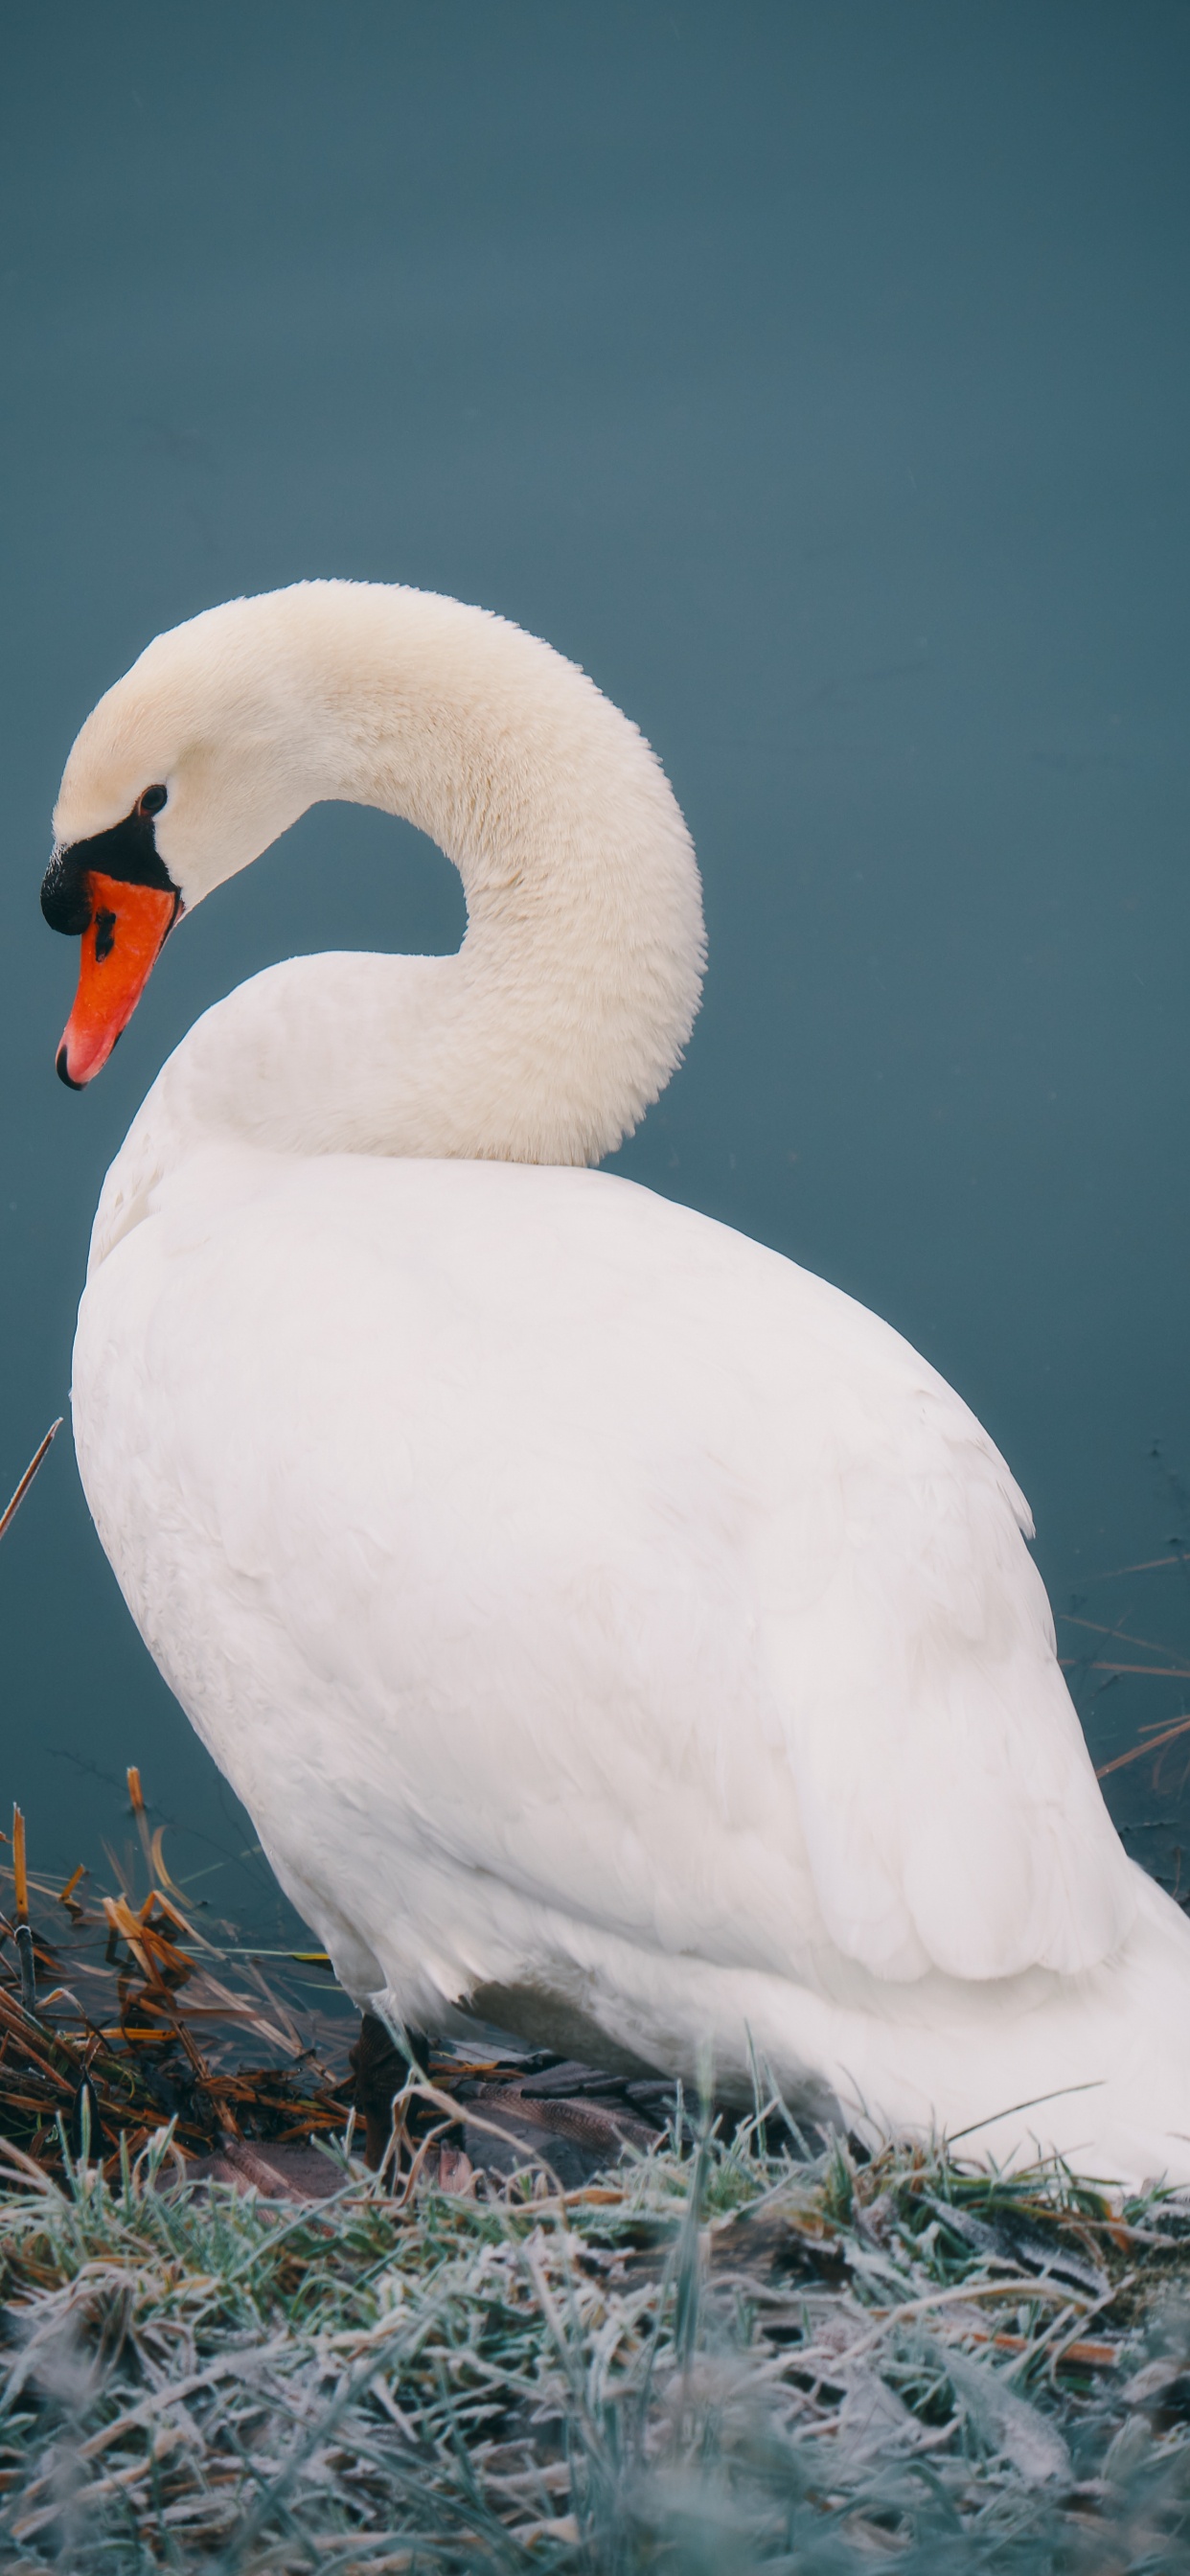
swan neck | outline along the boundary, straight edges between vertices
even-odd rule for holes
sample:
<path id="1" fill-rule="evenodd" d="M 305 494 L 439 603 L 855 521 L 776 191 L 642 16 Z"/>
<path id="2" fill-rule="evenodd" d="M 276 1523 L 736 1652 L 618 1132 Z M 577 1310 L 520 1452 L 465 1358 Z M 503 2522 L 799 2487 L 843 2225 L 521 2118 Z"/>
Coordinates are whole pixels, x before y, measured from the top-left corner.
<path id="1" fill-rule="evenodd" d="M 218 1123 L 283 1150 L 443 1153 L 568 1163 L 596 1161 L 630 1132 L 677 1064 L 699 1002 L 703 949 L 700 885 L 688 833 L 661 767 L 639 732 L 574 665 L 503 619 L 428 594 L 373 585 L 316 583 L 209 614 L 228 623 L 242 671 L 256 655 L 260 694 L 241 720 L 251 757 L 270 765 L 276 810 L 259 848 L 308 804 L 333 797 L 377 806 L 430 834 L 459 871 L 467 903 L 468 932 L 454 960 L 352 957 L 296 960 L 254 979 L 203 1021 L 178 1052 L 206 1128 Z M 245 860 L 215 861 L 212 883 Z"/>

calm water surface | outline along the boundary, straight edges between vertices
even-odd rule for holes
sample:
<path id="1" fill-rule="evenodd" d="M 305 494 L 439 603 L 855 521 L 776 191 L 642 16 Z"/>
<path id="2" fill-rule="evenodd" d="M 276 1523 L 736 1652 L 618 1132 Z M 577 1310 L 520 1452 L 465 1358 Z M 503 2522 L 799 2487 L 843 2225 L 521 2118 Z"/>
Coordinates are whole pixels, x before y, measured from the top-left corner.
<path id="1" fill-rule="evenodd" d="M 89 705 L 154 632 L 223 597 L 322 572 L 411 581 L 498 607 L 582 661 L 657 744 L 691 822 L 706 877 L 712 971 L 689 1061 L 619 1167 L 790 1252 L 879 1309 L 938 1364 L 986 1420 L 1029 1492 L 1062 1630 L 1097 1761 L 1187 1706 L 1190 1399 L 1187 1371 L 1187 768 L 1190 14 L 1175 0 L 961 9 L 914 0 L 725 6 L 253 0 L 253 5 L 52 4 L 8 15 L 3 38 L 3 921 L 0 1478 L 8 1487 L 67 1392 L 72 1321 L 100 1177 L 161 1059 L 204 1005 L 273 957 L 335 945 L 449 949 L 463 927 L 457 882 L 423 841 L 377 816 L 325 807 L 183 928 L 103 1081 L 76 1099 L 52 1075 L 74 959 L 42 926 L 36 898 L 61 762 Z M 0 1794 L 27 1807 L 35 1857 L 65 1867 L 127 1831 L 120 1783 L 135 1760 L 195 1888 L 267 1914 L 264 1877 L 229 1863 L 253 1838 L 140 1648 L 93 1535 L 64 1437 L 0 1555 L 4 1714 Z M 1176 1870 L 1190 1737 L 1107 1782 L 1139 1852 Z"/>

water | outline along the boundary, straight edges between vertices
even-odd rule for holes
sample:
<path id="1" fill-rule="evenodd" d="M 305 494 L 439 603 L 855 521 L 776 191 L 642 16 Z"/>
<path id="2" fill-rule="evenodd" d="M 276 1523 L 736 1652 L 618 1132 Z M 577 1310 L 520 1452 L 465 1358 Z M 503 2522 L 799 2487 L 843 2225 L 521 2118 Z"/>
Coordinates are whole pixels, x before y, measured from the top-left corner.
<path id="1" fill-rule="evenodd" d="M 155 631 L 222 597 L 321 572 L 409 580 L 498 607 L 581 660 L 655 740 L 690 819 L 706 877 L 712 973 L 689 1062 L 620 1165 L 788 1251 L 877 1307 L 937 1363 L 989 1423 L 1031 1495 L 1054 1604 L 1157 1641 L 1157 1653 L 1066 1627 L 1066 1651 L 1174 1667 L 1170 1680 L 1089 1669 L 1077 1682 L 1098 1761 L 1180 1709 L 1190 1630 L 1179 1566 L 1097 1582 L 1190 1533 L 1175 1474 L 1190 1471 L 1190 1394 L 1185 1363 L 1187 822 L 1187 12 L 1179 5 L 826 6 L 438 5 L 63 5 L 9 19 L 3 116 L 4 846 L 1 1480 L 12 1482 L 67 1391 L 71 1324 L 100 1176 L 164 1054 L 204 1004 L 274 956 L 336 944 L 448 949 L 462 930 L 458 885 L 427 845 L 376 816 L 325 808 L 183 928 L 103 1081 L 76 1100 L 52 1076 L 74 965 L 37 912 L 49 813 L 65 751 L 92 701 Z M 227 1866 L 252 1836 L 145 1658 L 91 1532 L 64 1437 L 0 1554 L 5 1720 L 1 1788 L 28 1808 L 34 1857 L 68 1866 L 125 1828 L 120 1782 L 134 1760 L 198 1887 L 265 1909 L 265 1887 Z M 1184 1762 L 1179 1744 L 1107 1783 L 1150 1857 L 1174 1869 Z"/>

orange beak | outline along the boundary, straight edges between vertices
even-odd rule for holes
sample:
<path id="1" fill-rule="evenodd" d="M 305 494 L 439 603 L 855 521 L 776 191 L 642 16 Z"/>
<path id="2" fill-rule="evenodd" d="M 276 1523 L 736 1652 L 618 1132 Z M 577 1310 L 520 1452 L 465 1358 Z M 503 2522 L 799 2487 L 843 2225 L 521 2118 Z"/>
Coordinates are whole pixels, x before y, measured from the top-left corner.
<path id="1" fill-rule="evenodd" d="M 70 1088 L 81 1089 L 100 1071 L 133 1013 L 181 904 L 174 891 L 121 881 L 92 870 L 85 879 L 93 917 L 82 937 L 80 975 L 75 1001 L 58 1054 L 56 1070 Z"/>

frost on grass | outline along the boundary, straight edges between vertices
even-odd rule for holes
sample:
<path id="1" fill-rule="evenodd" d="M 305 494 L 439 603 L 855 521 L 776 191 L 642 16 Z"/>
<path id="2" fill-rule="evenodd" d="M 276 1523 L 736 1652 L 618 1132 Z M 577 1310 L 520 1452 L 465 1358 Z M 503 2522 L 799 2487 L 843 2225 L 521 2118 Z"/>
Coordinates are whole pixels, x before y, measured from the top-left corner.
<path id="1" fill-rule="evenodd" d="M 62 2184 L 16 2170 L 0 2201 L 3 2396 L 0 2417 L 0 2562 L 16 2576 L 160 2569 L 374 2571 L 672 2571 L 672 2576 L 851 2571 L 1172 2571 L 1190 2563 L 1190 2214 L 1160 2194 L 1120 2207 L 1056 2167 L 1005 2180 L 947 2158 L 894 2148 L 863 2165 L 840 2143 L 816 2157 L 772 2149 L 772 2122 L 692 2140 L 684 2127 L 581 2193 L 559 2195 L 540 2172 L 483 2197 L 416 2187 L 396 2201 L 343 2151 L 336 2197 L 300 2208 L 181 2178 L 165 2130 L 114 2184 L 96 2168 L 70 2167 Z"/>

